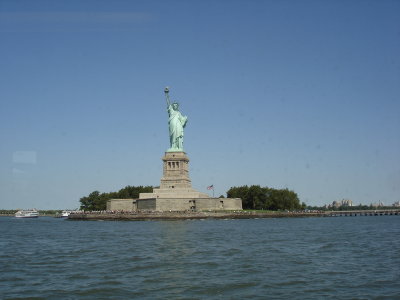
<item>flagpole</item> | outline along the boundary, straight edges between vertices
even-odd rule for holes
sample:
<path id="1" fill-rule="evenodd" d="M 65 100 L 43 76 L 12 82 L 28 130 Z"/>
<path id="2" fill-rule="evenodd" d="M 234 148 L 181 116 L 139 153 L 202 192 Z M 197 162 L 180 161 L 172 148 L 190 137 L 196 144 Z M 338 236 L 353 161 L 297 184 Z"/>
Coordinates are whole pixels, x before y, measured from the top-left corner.
<path id="1" fill-rule="evenodd" d="M 213 192 L 213 199 L 214 197 L 214 185 L 213 184 L 209 186 L 208 185 L 207 190 L 211 190 L 212 188 Z"/>

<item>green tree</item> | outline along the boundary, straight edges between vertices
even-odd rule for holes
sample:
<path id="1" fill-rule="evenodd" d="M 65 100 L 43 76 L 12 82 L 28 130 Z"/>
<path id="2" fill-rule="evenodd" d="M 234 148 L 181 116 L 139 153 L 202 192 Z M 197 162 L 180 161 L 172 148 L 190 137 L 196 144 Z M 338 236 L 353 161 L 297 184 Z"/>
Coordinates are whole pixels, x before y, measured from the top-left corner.
<path id="1" fill-rule="evenodd" d="M 227 195 L 230 198 L 242 198 L 242 205 L 244 209 L 251 209 L 282 210 L 294 210 L 302 208 L 297 194 L 293 191 L 286 189 L 275 189 L 266 187 L 262 187 L 258 185 L 253 185 L 249 187 L 247 186 L 233 187 L 228 190 Z M 303 202 L 303 208 L 305 205 Z"/>
<path id="2" fill-rule="evenodd" d="M 249 204 L 250 204 L 252 209 L 263 209 L 264 204 L 266 200 L 266 196 L 263 188 L 262 188 L 258 185 L 254 185 L 250 186 L 246 195 L 248 205 Z"/>
<path id="3" fill-rule="evenodd" d="M 241 198 L 242 200 L 242 205 L 244 209 L 250 209 L 251 207 L 251 202 L 250 204 L 249 199 L 247 196 L 249 188 L 247 185 L 246 186 L 236 187 L 231 187 L 227 192 L 227 197 L 230 198 Z"/>
<path id="4" fill-rule="evenodd" d="M 80 209 L 89 211 L 104 210 L 106 209 L 106 204 L 109 199 L 137 199 L 140 193 L 152 192 L 153 188 L 152 186 L 127 186 L 121 189 L 117 192 L 101 193 L 99 191 L 95 191 L 91 193 L 87 196 L 80 198 L 80 202 L 81 204 Z"/>

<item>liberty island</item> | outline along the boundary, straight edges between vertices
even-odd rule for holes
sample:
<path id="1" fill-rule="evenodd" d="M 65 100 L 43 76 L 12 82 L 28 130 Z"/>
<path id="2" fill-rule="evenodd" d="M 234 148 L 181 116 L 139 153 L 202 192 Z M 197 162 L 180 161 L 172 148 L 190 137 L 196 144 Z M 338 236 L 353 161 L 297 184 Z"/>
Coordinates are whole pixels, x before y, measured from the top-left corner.
<path id="1" fill-rule="evenodd" d="M 184 150 L 184 130 L 188 121 L 188 116 L 183 116 L 180 110 L 178 102 L 171 103 L 169 96 L 169 89 L 167 86 L 164 90 L 167 105 L 169 136 L 169 147 L 162 158 L 163 164 L 163 174 L 159 188 L 154 188 L 152 193 L 140 193 L 138 199 L 111 199 L 107 201 L 107 210 L 112 211 L 120 210 L 127 211 L 197 211 L 210 210 L 214 211 L 231 210 L 242 210 L 242 200 L 239 198 L 217 198 L 211 197 L 192 188 L 189 172 L 189 159 Z"/>

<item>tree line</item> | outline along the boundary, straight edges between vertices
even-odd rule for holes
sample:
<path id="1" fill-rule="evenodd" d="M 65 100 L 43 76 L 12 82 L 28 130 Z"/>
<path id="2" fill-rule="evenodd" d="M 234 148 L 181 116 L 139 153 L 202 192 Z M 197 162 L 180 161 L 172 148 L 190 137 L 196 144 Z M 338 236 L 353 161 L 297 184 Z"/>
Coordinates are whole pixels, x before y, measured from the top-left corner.
<path id="1" fill-rule="evenodd" d="M 278 189 L 263 187 L 256 185 L 248 186 L 232 187 L 228 190 L 227 195 L 228 198 L 241 198 L 243 209 L 268 210 L 294 210 L 305 209 L 305 203 L 300 203 L 298 196 L 295 192 L 287 189 Z M 153 190 L 153 186 L 127 186 L 117 192 L 101 193 L 99 191 L 95 191 L 84 197 L 80 198 L 80 209 L 89 211 L 106 210 L 106 204 L 108 199 L 135 199 L 139 198 L 139 193 L 151 193 Z"/>
<path id="2" fill-rule="evenodd" d="M 139 193 L 151 193 L 153 190 L 153 186 L 126 186 L 117 192 L 101 193 L 99 191 L 95 191 L 91 193 L 87 196 L 80 198 L 80 202 L 81 204 L 80 209 L 83 210 L 91 211 L 106 210 L 106 206 L 107 200 L 112 199 L 134 199 L 139 198 Z"/>
<path id="3" fill-rule="evenodd" d="M 306 209 L 306 203 L 300 203 L 298 196 L 295 192 L 287 189 L 277 189 L 265 187 L 261 187 L 260 185 L 255 185 L 249 186 L 245 185 L 245 186 L 236 187 L 232 187 L 228 190 L 227 195 L 228 198 L 242 198 L 242 203 L 243 209 L 266 210 L 271 210 L 275 211 L 280 210 L 293 210 Z"/>

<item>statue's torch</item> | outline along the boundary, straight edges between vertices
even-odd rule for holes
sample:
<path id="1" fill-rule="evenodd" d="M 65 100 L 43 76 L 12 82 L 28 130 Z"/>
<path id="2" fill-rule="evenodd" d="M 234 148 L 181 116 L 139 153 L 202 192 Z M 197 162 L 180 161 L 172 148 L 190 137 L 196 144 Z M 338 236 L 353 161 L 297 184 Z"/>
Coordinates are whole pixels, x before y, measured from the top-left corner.
<path id="1" fill-rule="evenodd" d="M 169 87 L 165 87 L 164 92 L 166 97 L 167 105 L 169 106 L 170 105 L 169 92 Z"/>

